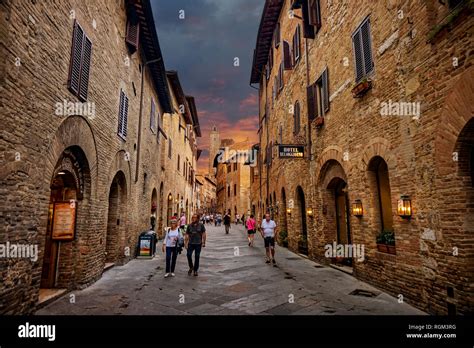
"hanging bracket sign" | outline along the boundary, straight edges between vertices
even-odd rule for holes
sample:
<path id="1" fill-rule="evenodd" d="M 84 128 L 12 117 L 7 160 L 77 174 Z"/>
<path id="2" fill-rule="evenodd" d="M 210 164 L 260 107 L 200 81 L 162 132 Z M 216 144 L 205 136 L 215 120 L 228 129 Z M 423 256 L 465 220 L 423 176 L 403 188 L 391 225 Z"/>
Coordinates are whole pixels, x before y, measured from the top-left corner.
<path id="1" fill-rule="evenodd" d="M 278 145 L 279 158 L 304 158 L 304 146 L 302 145 Z"/>

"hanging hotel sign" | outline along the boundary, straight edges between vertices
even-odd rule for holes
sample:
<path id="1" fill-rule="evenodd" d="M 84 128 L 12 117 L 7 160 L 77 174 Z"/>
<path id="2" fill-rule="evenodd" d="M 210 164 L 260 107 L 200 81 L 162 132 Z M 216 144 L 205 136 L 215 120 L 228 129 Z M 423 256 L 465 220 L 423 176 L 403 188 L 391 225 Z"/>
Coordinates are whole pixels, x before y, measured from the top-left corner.
<path id="1" fill-rule="evenodd" d="M 76 212 L 76 204 L 75 200 L 70 202 L 66 202 L 54 203 L 53 223 L 52 234 L 52 240 L 66 241 L 74 239 L 75 224 Z"/>
<path id="2" fill-rule="evenodd" d="M 304 158 L 304 146 L 302 145 L 278 145 L 279 158 Z"/>

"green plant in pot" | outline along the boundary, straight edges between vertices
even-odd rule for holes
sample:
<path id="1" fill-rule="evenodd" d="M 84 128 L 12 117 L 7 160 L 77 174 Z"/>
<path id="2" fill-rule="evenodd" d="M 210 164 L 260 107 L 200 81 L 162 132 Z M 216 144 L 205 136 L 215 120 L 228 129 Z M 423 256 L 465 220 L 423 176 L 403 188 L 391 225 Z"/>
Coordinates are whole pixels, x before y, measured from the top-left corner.
<path id="1" fill-rule="evenodd" d="M 387 253 L 395 254 L 395 236 L 393 231 L 389 230 L 383 230 L 376 238 L 377 247 L 379 251 Z"/>

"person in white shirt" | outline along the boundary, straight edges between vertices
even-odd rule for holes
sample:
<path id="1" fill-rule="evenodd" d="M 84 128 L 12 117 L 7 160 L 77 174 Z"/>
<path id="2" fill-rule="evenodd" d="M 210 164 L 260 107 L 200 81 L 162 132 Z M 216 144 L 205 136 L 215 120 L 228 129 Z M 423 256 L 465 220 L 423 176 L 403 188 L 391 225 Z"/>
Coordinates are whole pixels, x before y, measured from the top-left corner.
<path id="1" fill-rule="evenodd" d="M 263 240 L 264 238 L 264 243 L 266 251 L 266 264 L 272 262 L 274 266 L 276 265 L 275 256 L 275 235 L 277 227 L 275 221 L 271 220 L 269 212 L 267 213 L 261 225 L 260 233 L 261 233 Z"/>
<path id="2" fill-rule="evenodd" d="M 166 233 L 165 237 L 163 240 L 162 250 L 164 254 L 166 251 L 166 269 L 165 278 L 168 278 L 171 274 L 171 278 L 175 276 L 175 269 L 180 240 L 184 240 L 181 231 L 178 227 L 178 222 L 176 218 L 172 218 L 170 221 L 171 226 Z"/>

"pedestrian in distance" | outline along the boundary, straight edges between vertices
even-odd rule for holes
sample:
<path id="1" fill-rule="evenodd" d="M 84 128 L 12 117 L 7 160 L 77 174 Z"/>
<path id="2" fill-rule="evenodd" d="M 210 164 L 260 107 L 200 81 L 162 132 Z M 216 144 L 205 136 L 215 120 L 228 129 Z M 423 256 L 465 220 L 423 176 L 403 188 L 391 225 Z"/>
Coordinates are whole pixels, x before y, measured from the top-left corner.
<path id="1" fill-rule="evenodd" d="M 182 232 L 183 233 L 184 233 L 186 224 L 187 223 L 186 218 L 185 212 L 182 212 L 181 215 L 179 222 L 179 227 Z"/>
<path id="2" fill-rule="evenodd" d="M 181 253 L 184 242 L 182 232 L 178 227 L 178 223 L 177 219 L 173 218 L 170 221 L 171 227 L 167 231 L 165 237 L 163 241 L 162 249 L 163 253 L 166 253 L 166 263 L 165 278 L 168 278 L 171 274 L 171 278 L 175 276 L 175 269 L 177 258 L 178 253 Z"/>
<path id="3" fill-rule="evenodd" d="M 229 232 L 231 225 L 231 218 L 229 213 L 228 213 L 224 216 L 223 220 L 226 234 L 229 234 Z"/>
<path id="4" fill-rule="evenodd" d="M 237 226 L 240 222 L 240 215 L 238 214 L 236 214 L 235 219 L 235 223 Z"/>
<path id="5" fill-rule="evenodd" d="M 246 224 L 247 232 L 248 236 L 249 246 L 252 246 L 253 248 L 254 239 L 256 231 L 256 222 L 254 218 L 254 215 L 253 214 L 247 219 Z"/>
<path id="6" fill-rule="evenodd" d="M 270 214 L 266 212 L 265 218 L 262 222 L 260 228 L 261 228 L 260 232 L 264 240 L 264 244 L 266 251 L 266 263 L 268 264 L 272 262 L 274 266 L 276 266 L 275 255 L 275 235 L 277 227 L 276 223 L 270 218 Z"/>
<path id="7" fill-rule="evenodd" d="M 187 256 L 189 268 L 188 275 L 192 275 L 194 271 L 194 276 L 198 276 L 198 272 L 200 263 L 200 256 L 202 248 L 204 248 L 206 244 L 206 230 L 205 225 L 199 222 L 199 217 L 196 213 L 192 217 L 192 222 L 188 225 L 185 237 L 185 246 L 187 249 Z M 192 255 L 194 251 L 195 257 L 193 264 Z"/>

